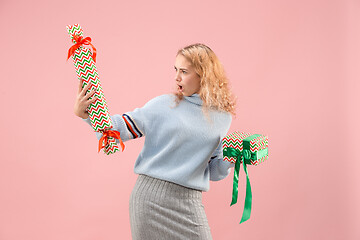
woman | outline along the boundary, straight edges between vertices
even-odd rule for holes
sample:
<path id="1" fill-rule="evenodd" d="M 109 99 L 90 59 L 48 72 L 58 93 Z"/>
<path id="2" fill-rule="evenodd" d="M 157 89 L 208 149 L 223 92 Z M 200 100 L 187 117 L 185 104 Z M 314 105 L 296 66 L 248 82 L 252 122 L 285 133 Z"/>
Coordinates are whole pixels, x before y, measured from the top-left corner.
<path id="1" fill-rule="evenodd" d="M 144 146 L 135 163 L 134 171 L 139 175 L 130 198 L 130 218 L 131 230 L 133 239 L 157 240 L 162 239 L 212 239 L 209 226 L 202 202 L 202 191 L 209 191 L 209 180 L 216 181 L 223 179 L 228 175 L 233 164 L 223 161 L 221 141 L 229 129 L 231 122 L 231 114 L 234 114 L 234 105 L 222 65 L 212 50 L 204 44 L 193 44 L 180 49 L 176 55 L 175 66 L 175 80 L 177 88 L 176 93 L 163 95 L 155 98 L 146 103 L 142 108 L 137 108 L 131 112 L 111 116 L 115 130 L 119 131 L 123 141 L 146 136 Z M 97 99 L 93 97 L 94 91 L 87 92 L 88 87 L 81 89 L 81 84 L 74 109 L 75 114 L 83 119 L 91 125 L 86 108 Z M 102 134 L 97 132 L 97 139 L 101 138 Z"/>

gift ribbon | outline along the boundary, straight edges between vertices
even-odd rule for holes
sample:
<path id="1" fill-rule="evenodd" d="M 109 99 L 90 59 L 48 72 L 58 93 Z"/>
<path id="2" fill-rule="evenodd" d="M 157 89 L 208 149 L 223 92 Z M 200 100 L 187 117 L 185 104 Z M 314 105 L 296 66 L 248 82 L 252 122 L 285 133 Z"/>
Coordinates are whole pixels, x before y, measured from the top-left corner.
<path id="1" fill-rule="evenodd" d="M 96 48 L 92 45 L 90 37 L 83 38 L 82 36 L 79 36 L 75 34 L 72 34 L 73 38 L 76 42 L 76 44 L 75 44 L 69 49 L 68 54 L 68 58 L 67 58 L 68 60 L 81 45 L 90 45 L 92 47 L 93 51 L 92 57 L 95 63 L 96 61 Z"/>
<path id="2" fill-rule="evenodd" d="M 251 154 L 249 150 L 245 149 L 241 152 L 237 149 L 231 148 L 225 148 L 223 152 L 224 156 L 231 157 L 232 157 L 236 159 L 234 172 L 233 184 L 232 201 L 230 205 L 231 206 L 237 203 L 238 195 L 238 184 L 240 167 L 240 163 L 243 162 L 243 167 L 246 174 L 246 193 L 243 214 L 240 223 L 247 221 L 250 217 L 251 213 L 252 199 L 252 194 L 250 182 L 246 165 L 250 163 L 249 159 L 250 161 Z"/>
<path id="3" fill-rule="evenodd" d="M 99 147 L 98 151 L 99 153 L 101 149 L 105 147 L 108 140 L 108 137 L 114 137 L 114 138 L 119 140 L 122 150 L 123 152 L 125 147 L 125 146 L 121 138 L 120 137 L 120 132 L 112 130 L 106 130 L 102 132 L 103 134 L 99 141 Z M 105 141 L 105 145 L 104 143 Z"/>
<path id="4" fill-rule="evenodd" d="M 237 203 L 238 195 L 238 184 L 240 167 L 240 163 L 242 162 L 244 171 L 246 175 L 246 192 L 244 206 L 243 214 L 240 223 L 247 221 L 250 218 L 252 205 L 252 195 L 251 186 L 247 169 L 246 165 L 251 163 L 250 159 L 254 158 L 257 159 L 250 151 L 250 141 L 262 135 L 258 134 L 255 134 L 243 139 L 243 149 L 242 153 L 239 149 L 229 148 L 225 148 L 223 151 L 223 155 L 230 158 L 232 157 L 236 160 L 235 165 L 233 183 L 232 201 L 230 205 L 231 206 Z M 261 151 L 261 155 L 266 154 L 265 151 Z"/>

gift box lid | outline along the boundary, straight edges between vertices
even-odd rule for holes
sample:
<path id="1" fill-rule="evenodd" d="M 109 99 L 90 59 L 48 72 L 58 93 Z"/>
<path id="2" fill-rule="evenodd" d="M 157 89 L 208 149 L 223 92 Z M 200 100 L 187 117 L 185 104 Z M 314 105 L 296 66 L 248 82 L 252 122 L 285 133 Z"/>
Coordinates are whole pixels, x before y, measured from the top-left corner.
<path id="1" fill-rule="evenodd" d="M 253 134 L 237 131 L 228 135 L 223 138 L 223 148 L 227 147 L 231 147 L 237 149 L 241 151 L 245 148 L 244 147 L 252 152 L 255 152 L 264 149 L 268 148 L 268 137 L 264 135 L 258 134 Z"/>

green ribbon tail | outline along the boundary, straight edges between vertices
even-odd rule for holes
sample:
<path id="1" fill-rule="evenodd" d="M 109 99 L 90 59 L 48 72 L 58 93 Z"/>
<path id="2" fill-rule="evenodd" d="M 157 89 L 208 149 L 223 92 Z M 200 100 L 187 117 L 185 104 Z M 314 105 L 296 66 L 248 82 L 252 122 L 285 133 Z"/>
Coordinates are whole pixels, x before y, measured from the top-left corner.
<path id="1" fill-rule="evenodd" d="M 246 186 L 246 193 L 244 207 L 242 218 L 240 222 L 240 224 L 243 222 L 247 221 L 250 218 L 252 205 L 252 194 L 250 182 L 248 173 L 245 161 L 243 163 L 243 167 L 246 174 L 247 181 Z"/>
<path id="2" fill-rule="evenodd" d="M 234 172 L 233 184 L 232 201 L 230 205 L 231 206 L 236 203 L 237 203 L 238 193 L 238 184 L 239 176 L 240 164 L 241 160 L 242 159 L 238 158 L 236 160 Z"/>

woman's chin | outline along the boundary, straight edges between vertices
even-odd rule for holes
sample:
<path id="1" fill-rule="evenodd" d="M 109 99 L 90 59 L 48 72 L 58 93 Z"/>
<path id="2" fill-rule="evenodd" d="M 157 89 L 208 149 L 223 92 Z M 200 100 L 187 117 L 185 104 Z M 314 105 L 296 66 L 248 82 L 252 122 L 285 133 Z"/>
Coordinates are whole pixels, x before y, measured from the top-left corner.
<path id="1" fill-rule="evenodd" d="M 179 94 L 186 96 L 186 93 L 184 93 L 183 89 L 178 88 L 177 91 Z"/>

